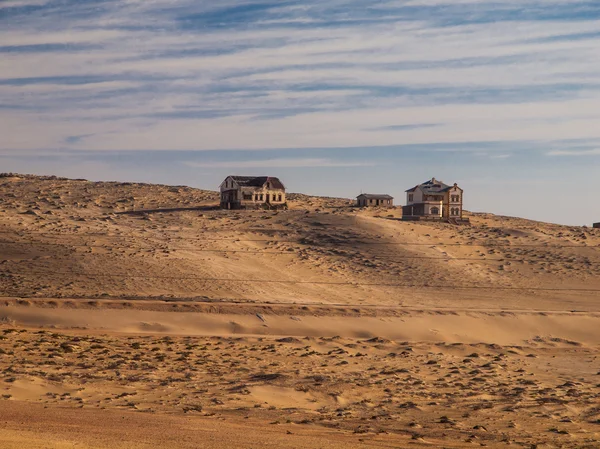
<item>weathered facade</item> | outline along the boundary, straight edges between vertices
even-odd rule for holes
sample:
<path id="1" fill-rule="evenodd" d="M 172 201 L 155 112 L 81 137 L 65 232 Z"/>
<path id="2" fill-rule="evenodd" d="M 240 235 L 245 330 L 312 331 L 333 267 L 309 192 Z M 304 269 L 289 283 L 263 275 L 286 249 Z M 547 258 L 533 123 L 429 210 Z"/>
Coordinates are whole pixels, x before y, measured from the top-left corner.
<path id="1" fill-rule="evenodd" d="M 377 194 L 362 194 L 357 197 L 357 207 L 368 207 L 379 206 L 392 207 L 394 198 L 387 194 L 383 195 Z"/>
<path id="2" fill-rule="evenodd" d="M 244 176 L 229 176 L 220 184 L 221 201 L 221 207 L 225 209 L 253 209 L 260 208 L 279 209 L 287 207 L 285 187 L 281 181 L 275 177 L 262 176 L 258 177 Z"/>
<path id="3" fill-rule="evenodd" d="M 453 186 L 447 185 L 440 181 L 433 178 L 406 191 L 407 195 L 407 205 L 403 207 L 403 218 L 409 220 L 414 220 L 424 218 L 446 220 L 452 219 L 457 220 L 463 220 L 463 201 L 464 191 L 455 183 Z"/>

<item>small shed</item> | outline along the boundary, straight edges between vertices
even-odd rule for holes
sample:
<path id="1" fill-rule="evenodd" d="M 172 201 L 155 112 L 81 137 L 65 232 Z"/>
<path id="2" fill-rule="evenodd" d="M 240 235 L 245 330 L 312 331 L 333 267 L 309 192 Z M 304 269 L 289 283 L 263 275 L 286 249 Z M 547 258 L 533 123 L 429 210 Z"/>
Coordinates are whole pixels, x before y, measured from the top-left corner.
<path id="1" fill-rule="evenodd" d="M 594 228 L 600 229 L 600 222 L 596 223 L 594 223 L 593 225 L 593 229 Z"/>
<path id="2" fill-rule="evenodd" d="M 367 207 L 378 206 L 393 207 L 393 197 L 389 195 L 385 194 L 362 194 L 357 197 L 357 207 Z"/>

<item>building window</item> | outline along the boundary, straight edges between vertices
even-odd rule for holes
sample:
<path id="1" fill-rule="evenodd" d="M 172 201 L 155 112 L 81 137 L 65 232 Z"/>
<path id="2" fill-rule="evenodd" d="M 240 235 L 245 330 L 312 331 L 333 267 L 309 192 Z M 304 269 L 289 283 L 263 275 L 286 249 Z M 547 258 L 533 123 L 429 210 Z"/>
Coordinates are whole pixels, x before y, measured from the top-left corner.
<path id="1" fill-rule="evenodd" d="M 282 200 L 282 196 L 280 193 L 278 196 L 278 202 L 281 202 Z"/>
<path id="2" fill-rule="evenodd" d="M 430 209 L 430 213 L 433 215 L 439 215 L 439 208 L 437 207 L 433 207 Z"/>
<path id="3" fill-rule="evenodd" d="M 265 195 L 261 194 L 259 196 L 259 201 L 263 201 L 264 196 Z"/>
<path id="4" fill-rule="evenodd" d="M 408 199 L 411 203 L 414 199 L 414 194 L 409 194 L 408 197 Z"/>

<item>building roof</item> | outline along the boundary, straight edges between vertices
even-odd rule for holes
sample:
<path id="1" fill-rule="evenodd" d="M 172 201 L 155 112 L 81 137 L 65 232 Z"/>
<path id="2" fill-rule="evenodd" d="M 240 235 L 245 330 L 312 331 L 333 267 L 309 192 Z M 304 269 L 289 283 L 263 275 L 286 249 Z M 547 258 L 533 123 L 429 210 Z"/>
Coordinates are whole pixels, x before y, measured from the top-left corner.
<path id="1" fill-rule="evenodd" d="M 263 187 L 267 182 L 271 182 L 271 188 L 285 190 L 285 187 L 281 181 L 277 177 L 259 176 L 230 176 L 237 184 L 243 187 Z"/>
<path id="2" fill-rule="evenodd" d="M 362 194 L 357 197 L 357 198 L 374 199 L 393 199 L 393 197 L 389 195 L 385 194 Z"/>
<path id="3" fill-rule="evenodd" d="M 424 194 L 430 195 L 441 194 L 452 188 L 452 186 L 447 185 L 441 181 L 440 181 L 433 178 L 427 181 L 412 188 L 406 191 L 407 193 L 414 192 L 418 187 L 422 190 Z"/>

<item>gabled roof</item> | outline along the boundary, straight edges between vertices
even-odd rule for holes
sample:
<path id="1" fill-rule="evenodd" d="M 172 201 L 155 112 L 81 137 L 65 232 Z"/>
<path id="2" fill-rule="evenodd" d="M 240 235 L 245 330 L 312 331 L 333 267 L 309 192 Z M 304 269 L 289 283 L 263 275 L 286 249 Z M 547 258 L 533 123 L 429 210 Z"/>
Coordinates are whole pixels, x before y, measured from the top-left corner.
<path id="1" fill-rule="evenodd" d="M 451 189 L 453 187 L 448 185 L 440 181 L 433 178 L 427 181 L 412 188 L 406 191 L 407 193 L 414 192 L 418 188 L 422 190 L 424 194 L 430 195 L 441 194 Z"/>
<path id="2" fill-rule="evenodd" d="M 357 198 L 374 199 L 393 199 L 393 197 L 387 194 L 362 194 L 357 197 Z"/>
<path id="3" fill-rule="evenodd" d="M 246 187 L 263 187 L 268 181 L 271 185 L 271 189 L 278 189 L 285 190 L 285 187 L 282 183 L 277 177 L 259 176 L 258 177 L 252 176 L 230 176 L 230 178 L 236 182 L 239 186 Z"/>

